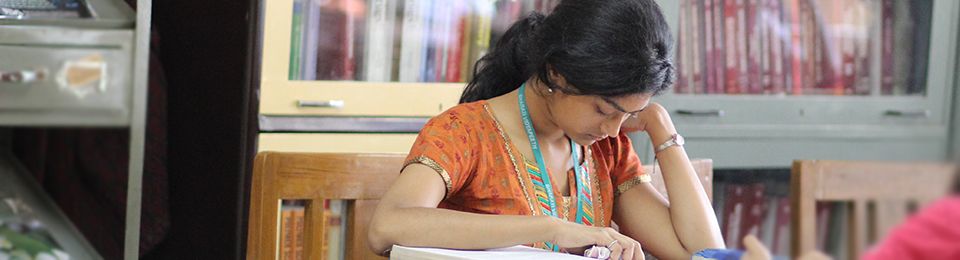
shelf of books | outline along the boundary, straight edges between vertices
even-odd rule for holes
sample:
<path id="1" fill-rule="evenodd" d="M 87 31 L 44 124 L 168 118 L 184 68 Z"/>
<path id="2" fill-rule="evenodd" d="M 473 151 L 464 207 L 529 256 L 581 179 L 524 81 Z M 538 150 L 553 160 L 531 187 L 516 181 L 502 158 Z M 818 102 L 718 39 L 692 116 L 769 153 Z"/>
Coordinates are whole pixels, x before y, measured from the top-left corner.
<path id="1" fill-rule="evenodd" d="M 471 78 L 477 60 L 489 51 L 507 28 L 524 14 L 533 11 L 548 12 L 559 0 L 492 1 L 488 0 L 454 1 L 428 0 L 283 0 L 269 2 L 266 7 L 261 94 L 261 114 L 376 116 L 433 116 L 458 103 L 461 90 Z"/>
<path id="2" fill-rule="evenodd" d="M 678 71 L 675 89 L 662 101 L 676 107 L 679 118 L 699 118 L 712 124 L 906 124 L 943 125 L 948 118 L 957 43 L 957 20 L 958 6 L 956 1 L 929 0 L 683 0 L 679 1 L 660 1 L 678 40 L 675 56 Z"/>
<path id="3" fill-rule="evenodd" d="M 684 0 L 680 6 L 678 60 L 680 72 L 675 90 L 676 94 L 780 95 L 881 96 L 924 96 L 926 88 L 927 67 L 929 56 L 933 1 L 857 0 Z"/>
<path id="4" fill-rule="evenodd" d="M 718 168 L 787 167 L 796 159 L 889 160 L 937 160 L 947 156 L 956 69 L 960 10 L 960 1 L 941 0 L 657 0 L 677 41 L 674 51 L 677 74 L 674 89 L 654 99 L 667 107 L 679 132 L 687 139 L 687 151 L 693 157 L 712 158 Z M 636 147 L 642 159 L 653 160 L 652 146 Z M 635 142 L 650 142 L 642 135 L 633 135 Z"/>

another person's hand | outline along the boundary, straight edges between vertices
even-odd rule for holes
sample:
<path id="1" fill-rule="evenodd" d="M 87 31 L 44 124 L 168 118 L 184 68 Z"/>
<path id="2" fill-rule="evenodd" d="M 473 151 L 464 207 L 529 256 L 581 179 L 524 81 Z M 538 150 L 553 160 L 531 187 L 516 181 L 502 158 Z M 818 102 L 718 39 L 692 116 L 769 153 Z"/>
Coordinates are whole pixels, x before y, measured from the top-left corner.
<path id="1" fill-rule="evenodd" d="M 753 235 L 747 235 L 743 241 L 746 249 L 740 260 L 768 260 L 773 258 L 769 250 Z M 831 257 L 819 251 L 810 251 L 797 258 L 797 260 L 832 260 Z"/>
<path id="2" fill-rule="evenodd" d="M 811 251 L 801 255 L 801 256 L 796 259 L 798 260 L 832 260 L 833 258 L 819 251 Z"/>
<path id="3" fill-rule="evenodd" d="M 593 246 L 599 246 L 608 247 L 611 252 L 609 259 L 636 260 L 644 260 L 644 254 L 639 243 L 635 240 L 618 232 L 611 228 L 604 227 L 604 228 L 588 226 L 567 221 L 561 221 L 556 229 L 552 243 L 566 249 L 571 253 L 582 255 L 585 250 Z"/>
<path id="4" fill-rule="evenodd" d="M 770 252 L 755 236 L 751 235 L 747 235 L 743 240 L 744 246 L 746 250 L 744 254 L 742 255 L 741 260 L 768 260 L 773 258 Z"/>

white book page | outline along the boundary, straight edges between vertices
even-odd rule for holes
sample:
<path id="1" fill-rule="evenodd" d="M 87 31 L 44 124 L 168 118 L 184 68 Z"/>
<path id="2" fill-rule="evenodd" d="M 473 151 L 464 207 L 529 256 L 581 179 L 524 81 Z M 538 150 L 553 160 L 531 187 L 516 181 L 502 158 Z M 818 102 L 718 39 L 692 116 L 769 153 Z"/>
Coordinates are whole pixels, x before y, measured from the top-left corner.
<path id="1" fill-rule="evenodd" d="M 484 250 L 457 250 L 451 249 L 429 248 L 409 247 L 394 245 L 391 251 L 391 255 L 390 259 L 395 260 L 489 260 L 516 259 L 526 259 L 577 260 L 594 259 L 581 256 L 544 250 L 520 245 L 504 248 Z"/>

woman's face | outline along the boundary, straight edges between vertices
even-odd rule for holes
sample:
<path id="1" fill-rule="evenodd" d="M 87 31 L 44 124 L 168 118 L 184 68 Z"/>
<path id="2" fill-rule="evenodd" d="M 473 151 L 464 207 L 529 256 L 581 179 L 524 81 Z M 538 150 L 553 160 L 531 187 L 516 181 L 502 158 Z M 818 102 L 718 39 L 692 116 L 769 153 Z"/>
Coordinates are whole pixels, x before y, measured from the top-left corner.
<path id="1" fill-rule="evenodd" d="M 615 98 L 607 98 L 589 95 L 568 95 L 556 90 L 553 95 L 558 95 L 549 106 L 555 122 L 569 138 L 581 145 L 586 146 L 609 136 L 617 136 L 622 123 L 627 119 L 634 116 L 647 107 L 653 94 L 638 94 Z"/>

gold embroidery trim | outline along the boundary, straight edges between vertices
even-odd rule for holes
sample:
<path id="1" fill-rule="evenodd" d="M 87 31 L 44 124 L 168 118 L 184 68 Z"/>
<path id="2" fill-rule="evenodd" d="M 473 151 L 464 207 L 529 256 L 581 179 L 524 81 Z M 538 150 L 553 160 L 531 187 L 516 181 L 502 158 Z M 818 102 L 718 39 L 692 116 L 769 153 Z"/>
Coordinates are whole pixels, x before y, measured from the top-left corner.
<path id="1" fill-rule="evenodd" d="M 600 191 L 599 178 L 597 174 L 595 157 L 593 155 L 592 147 L 587 147 L 587 155 L 590 159 L 589 167 L 586 168 L 591 170 L 591 175 L 593 178 L 593 182 L 594 188 L 593 190 L 595 198 L 596 198 L 595 207 L 599 204 L 599 214 L 600 218 L 596 222 L 594 226 L 602 227 L 606 227 L 605 223 L 604 210 L 604 206 L 602 200 L 602 192 Z"/>
<path id="2" fill-rule="evenodd" d="M 652 180 L 649 174 L 644 174 L 633 178 L 625 182 L 618 186 L 614 193 L 614 197 L 616 197 L 639 184 L 644 183 L 650 182 Z"/>
<path id="3" fill-rule="evenodd" d="M 515 169 L 518 181 L 523 191 L 524 195 L 528 202 L 528 205 L 532 215 L 538 215 L 538 212 L 534 210 L 534 204 L 527 190 L 526 185 L 522 177 L 522 173 L 519 169 L 517 162 L 509 146 L 510 142 L 503 130 L 499 122 L 485 103 L 483 106 L 486 111 L 494 121 L 497 127 L 499 133 L 504 141 L 504 144 L 511 161 Z"/>
<path id="4" fill-rule="evenodd" d="M 436 162 L 428 157 L 422 155 L 415 158 L 413 158 L 404 163 L 403 168 L 411 164 L 416 163 L 422 164 L 432 169 L 438 173 L 442 178 L 446 186 L 446 192 L 448 196 L 451 194 L 453 187 L 451 178 L 446 170 Z"/>

